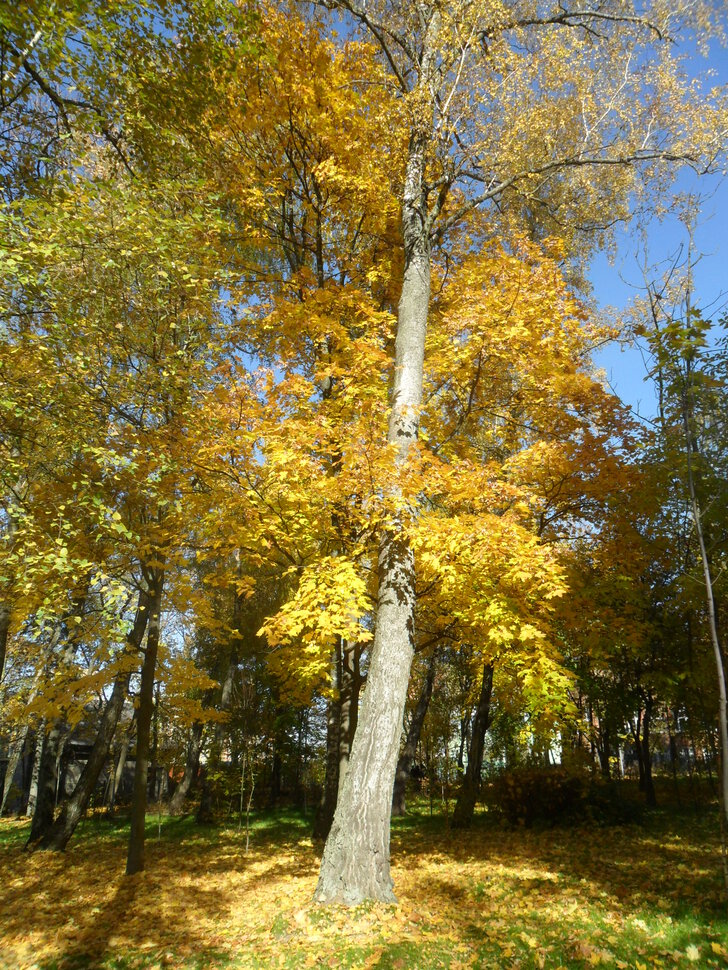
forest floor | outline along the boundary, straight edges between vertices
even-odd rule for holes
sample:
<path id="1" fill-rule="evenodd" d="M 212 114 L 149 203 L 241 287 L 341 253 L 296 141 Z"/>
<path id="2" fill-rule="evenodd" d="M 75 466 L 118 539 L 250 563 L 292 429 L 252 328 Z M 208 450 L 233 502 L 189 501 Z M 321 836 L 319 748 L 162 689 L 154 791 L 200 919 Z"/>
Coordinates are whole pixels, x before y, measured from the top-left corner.
<path id="1" fill-rule="evenodd" d="M 368 968 L 589 968 L 711 968 L 728 966 L 728 915 L 722 883 L 717 811 L 652 812 L 641 825 L 511 830 L 480 816 L 467 833 L 449 832 L 445 820 L 421 805 L 405 819 L 395 821 L 392 839 L 393 874 L 399 906 L 368 905 L 352 910 L 311 905 L 320 860 L 309 838 L 310 818 L 290 812 L 262 815 L 253 824 L 247 853 L 244 827 L 198 827 L 193 820 L 148 816 L 147 871 L 134 877 L 124 877 L 127 826 L 94 817 L 84 823 L 64 855 L 23 852 L 28 821 L 0 819 L 0 967 L 4 970 L 208 970 L 327 967 Z"/>

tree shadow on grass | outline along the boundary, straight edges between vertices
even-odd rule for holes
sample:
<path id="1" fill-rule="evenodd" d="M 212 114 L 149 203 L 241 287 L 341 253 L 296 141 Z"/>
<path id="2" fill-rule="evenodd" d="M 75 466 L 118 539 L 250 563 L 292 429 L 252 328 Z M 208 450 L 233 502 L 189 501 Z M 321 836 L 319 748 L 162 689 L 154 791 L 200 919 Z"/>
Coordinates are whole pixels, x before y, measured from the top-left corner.
<path id="1" fill-rule="evenodd" d="M 522 893 L 557 894 L 562 889 L 573 893 L 576 886 L 584 894 L 592 894 L 614 909 L 647 910 L 678 919 L 687 916 L 703 922 L 707 919 L 726 920 L 717 827 L 707 815 L 686 817 L 662 815 L 654 817 L 644 826 L 506 829 L 481 818 L 468 831 L 431 833 L 427 851 L 420 838 L 399 832 L 393 839 L 393 859 L 407 865 L 418 849 L 439 855 L 457 869 L 470 868 L 475 883 L 480 862 L 485 880 L 495 867 L 501 885 L 510 884 Z"/>
<path id="2" fill-rule="evenodd" d="M 202 833 L 183 839 L 148 840 L 146 871 L 133 877 L 123 876 L 126 848 L 122 839 L 100 837 L 79 841 L 64 854 L 45 853 L 28 854 L 17 848 L 0 853 L 0 865 L 5 875 L 0 891 L 0 935 L 5 949 L 0 964 L 16 970 L 34 965 L 49 970 L 150 966 L 169 950 L 175 966 L 205 965 L 205 953 L 215 957 L 239 943 L 248 925 L 267 932 L 270 920 L 264 910 L 273 904 L 273 887 L 293 884 L 299 879 L 309 879 L 316 866 L 310 849 L 294 851 L 292 834 L 283 847 L 263 842 L 246 854 L 240 841 L 224 830 L 212 842 Z"/>

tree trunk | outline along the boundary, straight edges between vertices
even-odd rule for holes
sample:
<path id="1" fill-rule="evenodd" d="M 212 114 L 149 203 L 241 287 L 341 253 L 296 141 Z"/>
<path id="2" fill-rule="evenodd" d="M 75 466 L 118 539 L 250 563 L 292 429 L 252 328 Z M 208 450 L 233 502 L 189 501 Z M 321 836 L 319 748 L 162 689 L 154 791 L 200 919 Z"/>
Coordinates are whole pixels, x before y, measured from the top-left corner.
<path id="1" fill-rule="evenodd" d="M 115 768 L 112 760 L 111 773 L 112 771 L 110 799 L 107 807 L 109 814 L 113 814 L 116 802 L 121 785 L 126 764 L 132 736 L 135 728 L 136 718 L 136 711 L 125 733 Z"/>
<path id="2" fill-rule="evenodd" d="M 630 720 L 630 728 L 634 742 L 638 765 L 638 778 L 639 776 L 638 786 L 640 791 L 644 792 L 645 788 L 645 779 L 644 754 L 641 740 L 642 722 L 642 708 L 640 707 L 637 712 L 636 719 L 634 723 Z"/>
<path id="3" fill-rule="evenodd" d="M 29 725 L 24 725 L 19 735 L 10 746 L 8 763 L 5 776 L 3 791 L 2 802 L 0 806 L 0 816 L 4 815 L 7 808 L 10 797 L 13 781 L 17 768 L 24 751 L 29 731 Z"/>
<path id="4" fill-rule="evenodd" d="M 159 740 L 159 702 L 160 686 L 157 680 L 155 687 L 153 706 L 152 727 L 152 737 L 150 761 L 148 795 L 148 800 L 153 803 L 159 798 L 159 791 L 157 783 L 157 767 Z"/>
<path id="5" fill-rule="evenodd" d="M 473 723 L 467 767 L 463 777 L 453 816 L 453 828 L 467 828 L 472 822 L 476 802 L 479 794 L 483 759 L 485 734 L 490 724 L 490 710 L 493 680 L 493 664 L 485 663 L 483 670 L 480 694 Z"/>
<path id="6" fill-rule="evenodd" d="M 202 722 L 196 720 L 190 730 L 190 737 L 188 742 L 185 768 L 183 776 L 172 795 L 169 806 L 169 814 L 175 816 L 181 815 L 184 809 L 185 801 L 197 779 L 199 768 L 200 757 L 203 745 L 204 729 Z"/>
<path id="7" fill-rule="evenodd" d="M 72 794 L 63 805 L 60 815 L 38 844 L 39 848 L 63 852 L 85 811 L 107 757 L 110 745 L 127 695 L 131 672 L 129 665 L 140 647 L 148 621 L 150 601 L 147 592 L 141 591 L 139 602 L 132 629 L 128 635 L 121 670 L 116 677 L 110 698 L 106 706 L 93 747 Z"/>
<path id="8" fill-rule="evenodd" d="M 58 768 L 59 743 L 62 735 L 62 728 L 60 723 L 56 721 L 48 734 L 42 731 L 42 742 L 40 748 L 39 769 L 37 779 L 37 789 L 31 827 L 26 847 L 30 847 L 40 840 L 53 826 L 56 797 Z"/>
<path id="9" fill-rule="evenodd" d="M 32 817 L 35 813 L 37 801 L 39 781 L 43 751 L 45 745 L 46 735 L 46 721 L 42 720 L 36 732 L 34 756 L 33 766 L 29 791 L 27 807 L 27 814 Z"/>
<path id="10" fill-rule="evenodd" d="M 210 748 L 208 762 L 202 771 L 200 777 L 201 796 L 196 815 L 196 822 L 200 824 L 210 824 L 214 823 L 213 794 L 210 773 L 219 766 L 224 732 L 224 725 L 218 722 L 214 724 L 212 742 Z M 219 710 L 224 711 L 228 709 L 232 700 L 236 655 L 232 644 L 224 659 L 225 665 L 219 678 L 221 684 Z"/>
<path id="11" fill-rule="evenodd" d="M 347 770 L 354 736 L 357 729 L 359 697 L 361 682 L 359 667 L 360 647 L 356 642 L 342 640 L 341 645 L 340 706 L 339 729 L 339 752 L 338 791 L 342 787 Z"/>
<path id="12" fill-rule="evenodd" d="M 464 772 L 465 762 L 465 752 L 468 740 L 470 724 L 470 716 L 467 712 L 460 720 L 460 738 L 457 761 L 457 767 L 460 772 Z"/>
<path id="13" fill-rule="evenodd" d="M 141 679 L 137 710 L 137 733 L 134 783 L 132 799 L 130 832 L 126 870 L 127 876 L 144 870 L 145 818 L 146 814 L 151 724 L 154 707 L 154 686 L 160 630 L 163 573 L 155 570 L 150 583 L 150 613 L 145 654 L 141 670 Z"/>
<path id="14" fill-rule="evenodd" d="M 392 796 L 415 636 L 415 557 L 407 536 L 406 513 L 396 512 L 380 538 L 377 617 L 368 678 L 346 776 L 339 797 L 332 827 L 324 850 L 315 898 L 319 903 L 339 902 L 354 905 L 366 900 L 395 901 L 390 873 L 390 819 Z M 398 311 L 392 403 L 387 441 L 396 447 L 397 476 L 406 475 L 405 466 L 418 432 L 418 414 L 422 398 L 425 341 L 430 297 L 431 256 L 424 175 L 428 127 L 414 129 L 410 138 L 403 202 L 404 279 Z M 432 18 L 423 59 L 423 76 L 429 79 L 434 59 L 431 30 L 438 31 L 438 16 Z M 402 493 L 394 481 L 392 497 L 397 500 Z"/>
<path id="15" fill-rule="evenodd" d="M 333 820 L 338 798 L 340 761 L 341 714 L 341 702 L 340 687 L 341 665 L 338 642 L 332 658 L 332 682 L 333 693 L 327 704 L 327 722 L 325 776 L 321 799 L 314 821 L 313 838 L 320 841 L 325 841 L 329 834 Z"/>
<path id="16" fill-rule="evenodd" d="M 422 728 L 432 695 L 436 666 L 436 654 L 434 650 L 429 660 L 426 674 L 415 709 L 412 715 L 405 742 L 397 762 L 392 801 L 392 816 L 403 816 L 406 811 L 406 785 L 410 775 Z"/>
<path id="17" fill-rule="evenodd" d="M 640 744 L 642 762 L 644 774 L 644 792 L 647 805 L 654 808 L 657 804 L 656 795 L 652 773 L 650 742 L 650 733 L 651 719 L 654 701 L 649 696 L 645 701 L 645 707 L 642 722 L 642 728 Z"/>
<path id="18" fill-rule="evenodd" d="M 7 651 L 7 644 L 10 626 L 11 612 L 9 605 L 1 601 L 0 606 L 0 684 L 2 684 L 5 668 L 5 663 Z"/>
<path id="19" fill-rule="evenodd" d="M 690 399 L 686 396 L 683 402 L 683 418 L 686 443 L 688 490 L 692 516 L 698 542 L 704 581 L 706 603 L 711 641 L 716 669 L 716 677 L 718 689 L 718 723 L 720 743 L 720 802 L 721 806 L 724 859 L 724 875 L 728 892 L 728 871 L 726 860 L 725 832 L 728 827 L 728 691 L 723 647 L 719 633 L 717 608 L 713 591 L 714 583 L 711 566 L 702 525 L 702 514 L 694 479 L 692 460 L 692 454 L 694 449 L 691 425 Z"/>

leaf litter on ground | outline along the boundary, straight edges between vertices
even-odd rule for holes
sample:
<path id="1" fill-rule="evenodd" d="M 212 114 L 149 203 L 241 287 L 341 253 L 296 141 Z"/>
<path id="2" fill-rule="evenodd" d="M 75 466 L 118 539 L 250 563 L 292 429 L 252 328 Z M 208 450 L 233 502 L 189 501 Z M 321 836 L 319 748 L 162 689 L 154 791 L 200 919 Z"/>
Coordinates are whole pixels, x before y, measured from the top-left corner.
<path id="1" fill-rule="evenodd" d="M 648 828 L 506 829 L 479 820 L 465 835 L 431 824 L 394 826 L 392 859 L 398 905 L 317 908 L 311 901 L 320 861 L 307 833 L 307 821 L 299 817 L 295 825 L 266 822 L 254 829 L 249 852 L 238 828 L 197 829 L 191 821 L 165 820 L 160 838 L 148 840 L 146 872 L 130 877 L 124 876 L 125 843 L 121 832 L 100 820 L 91 820 L 65 854 L 23 852 L 27 822 L 1 820 L 0 965 L 1 970 L 162 970 L 266 970 L 273 967 L 432 968 L 537 968 L 541 970 L 599 967 L 639 969 L 728 967 L 728 920 L 720 882 L 719 847 L 712 818 L 657 817 Z"/>

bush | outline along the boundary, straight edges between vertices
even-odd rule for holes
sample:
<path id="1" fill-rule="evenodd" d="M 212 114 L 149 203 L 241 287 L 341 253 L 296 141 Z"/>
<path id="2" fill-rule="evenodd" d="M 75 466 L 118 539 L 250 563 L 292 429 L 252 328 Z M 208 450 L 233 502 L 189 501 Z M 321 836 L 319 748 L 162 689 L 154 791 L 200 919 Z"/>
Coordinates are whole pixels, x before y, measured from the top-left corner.
<path id="1" fill-rule="evenodd" d="M 495 803 L 510 824 L 530 827 L 535 822 L 556 824 L 561 821 L 569 821 L 583 814 L 587 783 L 583 777 L 569 772 L 561 766 L 548 767 L 528 767 L 516 769 L 503 774 L 494 786 Z"/>
<path id="2" fill-rule="evenodd" d="M 622 797 L 618 785 L 571 771 L 561 766 L 518 768 L 502 774 L 493 787 L 494 804 L 510 824 L 529 827 L 535 824 L 548 825 L 572 824 L 576 822 L 590 822 L 599 825 L 615 825 L 639 822 L 643 807 Z"/>

